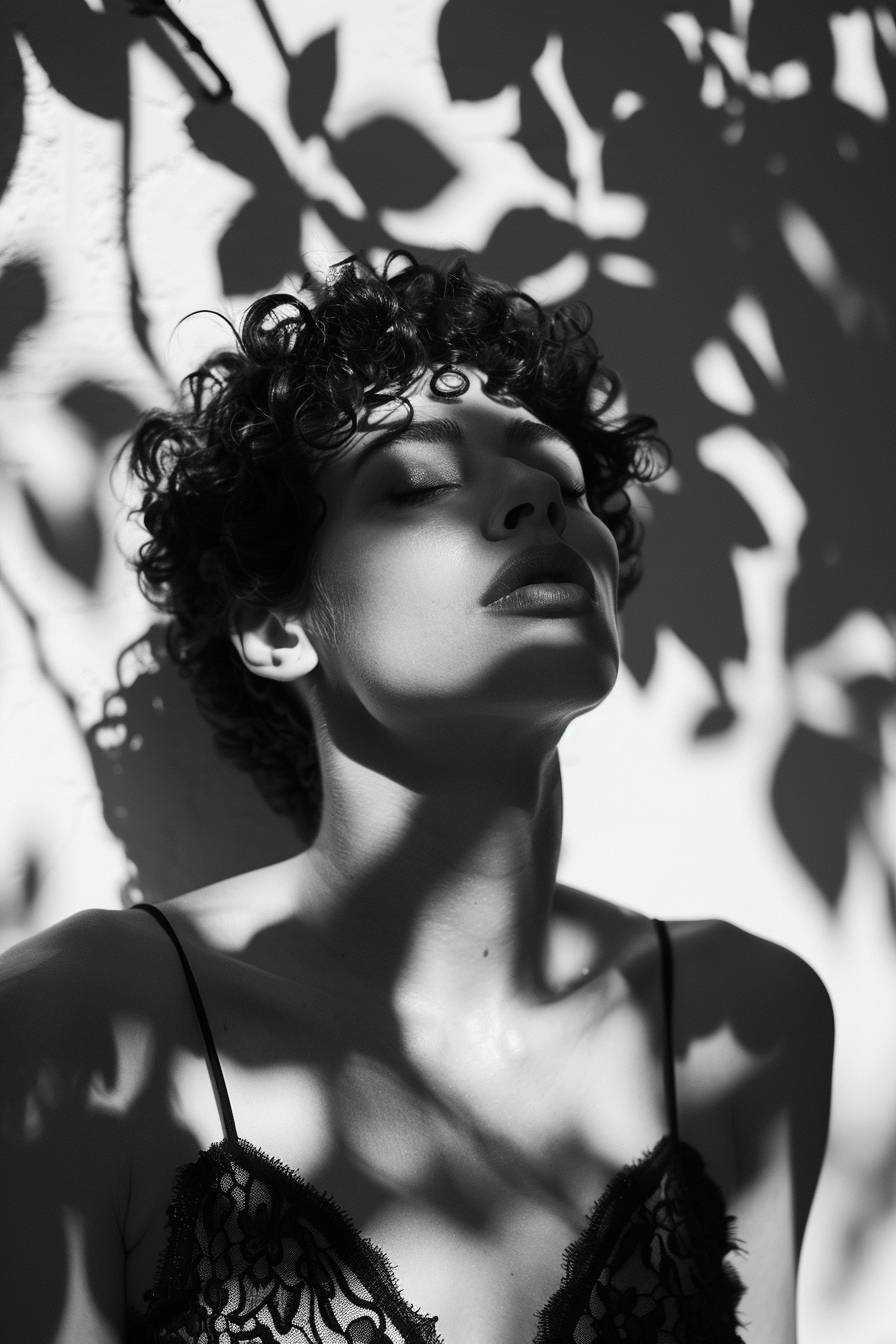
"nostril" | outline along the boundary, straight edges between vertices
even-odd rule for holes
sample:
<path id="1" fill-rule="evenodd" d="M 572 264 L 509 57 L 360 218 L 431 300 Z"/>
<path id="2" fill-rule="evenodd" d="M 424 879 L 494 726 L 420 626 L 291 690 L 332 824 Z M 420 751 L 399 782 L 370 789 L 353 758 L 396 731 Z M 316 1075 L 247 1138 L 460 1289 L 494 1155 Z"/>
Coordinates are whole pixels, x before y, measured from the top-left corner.
<path id="1" fill-rule="evenodd" d="M 534 507 L 532 503 L 527 501 L 513 507 L 507 512 L 505 520 L 506 527 L 514 528 L 523 516 L 534 513 Z"/>
<path id="2" fill-rule="evenodd" d="M 546 512 L 548 521 L 553 529 L 562 536 L 565 531 L 567 520 L 567 511 L 561 501 L 549 500 Z M 523 518 L 535 514 L 536 510 L 535 506 L 530 500 L 511 507 L 505 517 L 505 526 L 510 529 L 515 528 Z"/>

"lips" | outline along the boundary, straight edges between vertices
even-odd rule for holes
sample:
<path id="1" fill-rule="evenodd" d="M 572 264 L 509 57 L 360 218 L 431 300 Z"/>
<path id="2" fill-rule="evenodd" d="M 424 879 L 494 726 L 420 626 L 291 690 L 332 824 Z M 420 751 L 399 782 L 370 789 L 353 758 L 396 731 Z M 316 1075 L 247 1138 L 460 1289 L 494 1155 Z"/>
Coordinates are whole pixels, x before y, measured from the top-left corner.
<path id="1" fill-rule="evenodd" d="M 559 542 L 549 545 L 536 547 L 513 556 L 498 571 L 480 599 L 480 605 L 487 606 L 524 585 L 542 582 L 570 582 L 580 585 L 593 600 L 596 595 L 595 579 L 590 567 L 580 555 L 565 544 Z"/>

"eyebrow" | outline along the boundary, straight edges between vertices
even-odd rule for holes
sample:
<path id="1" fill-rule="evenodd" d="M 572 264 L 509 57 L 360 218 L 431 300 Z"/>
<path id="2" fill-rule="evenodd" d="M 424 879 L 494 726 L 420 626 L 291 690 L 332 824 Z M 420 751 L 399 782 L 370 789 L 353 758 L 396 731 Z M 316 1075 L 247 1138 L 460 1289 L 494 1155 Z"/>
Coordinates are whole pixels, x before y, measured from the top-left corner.
<path id="1" fill-rule="evenodd" d="M 465 435 L 460 423 L 447 417 L 421 420 L 415 418 L 407 427 L 388 432 L 363 448 L 358 455 L 351 469 L 351 476 L 355 476 L 362 466 L 376 451 L 390 447 L 395 444 L 414 443 L 431 445 L 447 443 L 457 445 L 464 443 Z M 533 446 L 546 442 L 560 442 L 579 457 L 569 439 L 558 430 L 538 420 L 517 416 L 508 421 L 504 427 L 505 440 L 510 444 L 524 447 Z"/>

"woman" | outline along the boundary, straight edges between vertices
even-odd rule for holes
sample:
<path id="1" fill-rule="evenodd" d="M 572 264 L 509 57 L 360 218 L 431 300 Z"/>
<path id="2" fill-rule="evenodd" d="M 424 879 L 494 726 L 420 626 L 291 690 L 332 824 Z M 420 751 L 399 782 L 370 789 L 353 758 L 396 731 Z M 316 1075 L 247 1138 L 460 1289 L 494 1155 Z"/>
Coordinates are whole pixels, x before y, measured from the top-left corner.
<path id="1" fill-rule="evenodd" d="M 174 650 L 228 753 L 254 773 L 275 806 L 291 812 L 309 843 L 290 861 L 128 913 L 85 912 L 18 948 L 4 960 L 4 1169 L 11 1201 L 2 1240 L 6 1325 L 12 1339 L 78 1341 L 520 1344 L 793 1342 L 796 1260 L 826 1141 L 832 1032 L 829 998 L 813 971 L 790 953 L 718 920 L 665 924 L 556 882 L 562 811 L 557 748 L 565 727 L 611 691 L 619 663 L 616 605 L 638 581 L 640 533 L 624 487 L 660 474 L 666 456 L 651 419 L 610 415 L 618 387 L 574 310 L 554 315 L 457 264 L 444 271 L 392 257 L 381 275 L 357 259 L 336 267 L 312 306 L 279 294 L 250 307 L 236 352 L 219 355 L 193 374 L 182 410 L 146 416 L 130 445 L 149 536 L 137 564 L 146 592 L 173 617 Z"/>

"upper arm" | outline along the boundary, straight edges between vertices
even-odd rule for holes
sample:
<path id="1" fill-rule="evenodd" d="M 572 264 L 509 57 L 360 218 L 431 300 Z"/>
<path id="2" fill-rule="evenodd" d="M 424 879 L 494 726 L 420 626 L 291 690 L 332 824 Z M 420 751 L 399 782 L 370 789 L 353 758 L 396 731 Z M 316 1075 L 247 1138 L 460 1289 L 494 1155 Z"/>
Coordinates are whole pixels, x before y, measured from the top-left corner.
<path id="1" fill-rule="evenodd" d="M 114 1066 L 112 1045 L 92 963 L 96 943 L 89 918 L 78 916 L 0 956 L 0 1185 L 4 1198 L 0 1223 L 0 1279 L 5 1337 L 43 1344 L 121 1344 L 124 1314 L 124 1261 L 121 1221 L 123 1198 L 120 1136 L 114 1121 L 89 1106 L 90 1088 Z"/>
<path id="2" fill-rule="evenodd" d="M 822 981 L 808 964 L 787 949 L 738 931 L 732 939 L 732 951 L 739 955 L 739 965 L 730 967 L 731 984 L 738 987 L 738 1007 L 730 1019 L 744 1063 L 733 1091 L 731 1109 L 736 1176 L 730 1208 L 744 1253 L 735 1263 L 747 1289 L 742 1305 L 745 1344 L 792 1344 L 795 1339 L 796 1272 L 805 1228 L 824 1157 L 828 1129 L 834 1026 L 830 998 Z"/>

